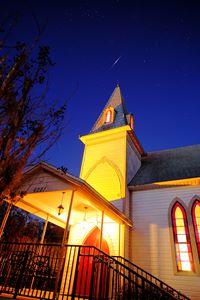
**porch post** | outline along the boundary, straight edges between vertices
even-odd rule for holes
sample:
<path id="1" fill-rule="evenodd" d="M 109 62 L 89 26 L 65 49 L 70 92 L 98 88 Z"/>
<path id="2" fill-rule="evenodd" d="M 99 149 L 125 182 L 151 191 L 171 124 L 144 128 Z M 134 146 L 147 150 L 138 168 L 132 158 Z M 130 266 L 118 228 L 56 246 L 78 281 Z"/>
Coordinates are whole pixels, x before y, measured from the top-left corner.
<path id="1" fill-rule="evenodd" d="M 121 224 L 119 224 L 119 238 L 118 236 L 119 240 L 119 255 L 118 253 L 119 257 L 121 253 Z"/>
<path id="2" fill-rule="evenodd" d="M 69 224 L 71 213 L 72 207 L 74 196 L 75 190 L 72 190 L 71 199 L 70 198 L 70 203 L 67 216 L 66 224 L 63 236 L 62 245 L 64 245 L 66 241 L 67 237 L 67 235 Z"/>
<path id="3" fill-rule="evenodd" d="M 0 229 L 0 239 L 2 236 L 4 231 L 5 225 L 6 227 L 7 220 L 9 216 L 11 209 L 13 205 L 12 202 L 9 202 L 7 207 L 6 212 L 3 219 Z"/>
<path id="4" fill-rule="evenodd" d="M 74 196 L 75 190 L 72 190 L 72 191 L 68 213 L 67 217 L 66 224 L 63 236 L 61 249 L 60 256 L 60 262 L 59 264 L 57 273 L 55 282 L 53 294 L 53 298 L 54 300 L 57 299 L 58 288 L 58 284 L 60 279 L 63 274 L 62 275 L 62 270 L 64 266 L 65 262 L 67 247 L 64 247 L 66 241 L 69 224 L 71 213 Z"/>
<path id="5" fill-rule="evenodd" d="M 100 249 L 102 249 L 102 244 L 103 234 L 103 230 L 104 216 L 104 211 L 102 211 L 101 224 L 100 238 Z"/>
<path id="6" fill-rule="evenodd" d="M 48 213 L 44 224 L 44 225 L 42 234 L 40 242 L 40 244 L 43 244 L 44 242 L 44 240 L 47 228 L 49 216 Z"/>

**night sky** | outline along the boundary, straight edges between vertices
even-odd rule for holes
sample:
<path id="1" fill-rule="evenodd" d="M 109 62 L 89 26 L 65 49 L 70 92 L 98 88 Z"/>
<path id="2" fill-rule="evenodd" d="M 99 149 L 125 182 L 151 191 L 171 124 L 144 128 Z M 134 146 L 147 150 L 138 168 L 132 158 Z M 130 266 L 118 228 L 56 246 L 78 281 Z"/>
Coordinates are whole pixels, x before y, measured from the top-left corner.
<path id="1" fill-rule="evenodd" d="M 191 145 L 199 143 L 200 117 L 200 2 L 191 0 L 129 1 L 122 0 L 114 1 L 109 0 L 105 1 L 59 1 L 20 1 L 0 0 L 1 9 L 0 14 L 1 18 L 15 14 L 19 14 L 19 21 L 13 34 L 13 39 L 20 40 L 30 40 L 34 38 L 36 33 L 35 16 L 42 26 L 46 23 L 46 28 L 41 40 L 41 44 L 50 46 L 53 60 L 56 64 L 50 72 L 48 97 L 50 102 L 56 99 L 60 104 L 67 99 L 68 105 L 66 119 L 66 125 L 62 136 L 44 158 L 57 167 L 64 165 L 72 174 L 79 175 L 83 150 L 83 146 L 77 136 L 87 134 L 101 112 L 117 83 L 119 82 L 128 111 L 133 113 L 135 120 L 135 131 L 145 151 L 154 151 Z"/>

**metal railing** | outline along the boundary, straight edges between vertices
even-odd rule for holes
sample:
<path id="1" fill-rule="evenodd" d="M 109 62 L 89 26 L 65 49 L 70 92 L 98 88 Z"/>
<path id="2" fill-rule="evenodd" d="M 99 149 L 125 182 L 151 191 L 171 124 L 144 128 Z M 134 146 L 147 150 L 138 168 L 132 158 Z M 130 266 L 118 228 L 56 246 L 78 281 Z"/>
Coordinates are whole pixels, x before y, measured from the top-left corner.
<path id="1" fill-rule="evenodd" d="M 59 245 L 26 244 L 8 243 L 0 243 L 0 293 L 12 294 L 15 299 L 17 296 L 30 297 L 42 299 L 57 299 L 61 300 L 84 299 L 111 299 L 115 300 L 128 299 L 132 300 L 169 299 L 176 299 L 187 300 L 190 299 L 177 292 L 174 289 L 172 294 L 165 284 L 161 285 L 156 282 L 153 276 L 147 276 L 148 273 L 127 261 L 122 258 L 110 256 L 95 247 L 90 246 L 68 245 L 63 246 Z"/>
<path id="2" fill-rule="evenodd" d="M 59 262 L 61 259 L 61 254 L 60 246 L 49 245 L 31 244 L 4 243 L 0 243 L 0 293 L 14 294 L 14 299 L 18 295 L 29 296 L 31 297 L 51 299 L 54 291 L 54 288 L 59 267 Z"/>
<path id="3" fill-rule="evenodd" d="M 124 265 L 129 268 L 134 272 L 135 272 L 139 275 L 145 278 L 161 289 L 166 291 L 167 293 L 172 295 L 175 299 L 184 300 L 188 300 L 190 299 L 167 284 L 159 279 L 148 272 L 144 270 L 130 261 L 121 256 L 111 256 L 115 259 Z"/>

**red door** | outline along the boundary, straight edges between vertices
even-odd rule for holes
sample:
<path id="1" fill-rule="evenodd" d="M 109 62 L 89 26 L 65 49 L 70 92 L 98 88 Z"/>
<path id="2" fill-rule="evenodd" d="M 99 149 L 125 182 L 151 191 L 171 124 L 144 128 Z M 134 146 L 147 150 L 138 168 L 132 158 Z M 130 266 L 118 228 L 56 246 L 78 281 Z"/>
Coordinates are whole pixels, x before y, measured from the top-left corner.
<path id="1" fill-rule="evenodd" d="M 99 278 L 100 277 L 96 274 L 101 270 L 101 274 L 102 273 L 103 267 L 99 265 L 98 267 L 96 264 L 96 271 L 95 278 L 91 276 L 94 275 L 94 254 L 95 255 L 99 255 L 98 251 L 93 248 L 86 247 L 89 246 L 94 246 L 99 249 L 100 247 L 100 229 L 96 226 L 87 236 L 83 244 L 84 247 L 81 248 L 79 262 L 77 277 L 76 286 L 76 295 L 78 296 L 82 296 L 89 297 L 90 293 L 90 290 L 93 289 L 93 285 L 95 285 L 97 290 L 98 289 L 97 284 L 97 278 Z M 109 247 L 107 241 L 104 239 L 102 239 L 102 243 L 101 250 L 102 251 L 109 255 Z M 104 266 L 103 276 L 104 274 L 104 278 L 105 280 L 108 275 L 108 273 Z M 103 288 L 105 284 L 104 283 L 102 287 L 101 285 L 101 289 L 105 289 Z M 95 293 L 97 292 L 96 290 Z"/>

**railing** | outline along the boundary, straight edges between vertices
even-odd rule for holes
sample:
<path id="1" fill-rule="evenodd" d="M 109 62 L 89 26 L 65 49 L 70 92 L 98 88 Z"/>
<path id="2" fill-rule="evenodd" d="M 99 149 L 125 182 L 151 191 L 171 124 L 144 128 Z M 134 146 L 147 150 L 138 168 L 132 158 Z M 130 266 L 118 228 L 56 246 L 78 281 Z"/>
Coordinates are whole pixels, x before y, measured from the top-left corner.
<path id="1" fill-rule="evenodd" d="M 111 257 L 97 248 L 90 246 L 66 245 L 67 246 L 55 245 L 51 245 L 4 243 L 0 243 L 0 293 L 12 294 L 15 298 L 19 295 L 25 297 L 30 297 L 42 299 L 57 299 L 61 300 L 76 299 L 89 299 L 93 300 L 102 299 L 119 300 L 123 299 L 138 300 L 162 299 L 166 300 L 171 299 L 181 299 L 183 300 L 190 299 L 176 292 L 171 293 L 163 282 L 163 286 L 159 285 L 153 278 L 147 276 L 148 273 L 139 268 L 137 270 L 135 265 L 130 266 L 128 261 L 118 257 Z"/>
<path id="2" fill-rule="evenodd" d="M 145 278 L 161 289 L 166 291 L 169 294 L 174 295 L 172 296 L 176 299 L 183 300 L 187 300 L 191 299 L 187 297 L 162 281 L 148 272 L 147 272 L 138 266 L 134 264 L 128 260 L 121 256 L 111 256 L 115 259 L 121 263 L 125 266 L 129 268 L 134 272 L 135 272 L 139 275 Z"/>
<path id="3" fill-rule="evenodd" d="M 6 243 L 0 243 L 0 293 L 14 294 L 14 299 L 18 295 L 30 296 L 31 297 L 51 299 L 53 295 L 56 278 L 59 268 L 59 263 L 62 257 L 60 246 L 48 245 L 28 244 Z"/>

